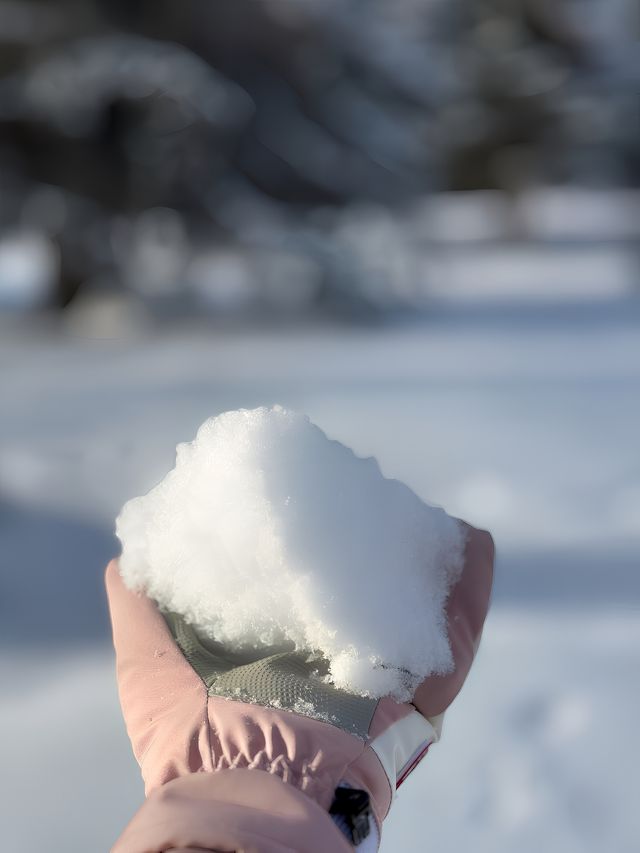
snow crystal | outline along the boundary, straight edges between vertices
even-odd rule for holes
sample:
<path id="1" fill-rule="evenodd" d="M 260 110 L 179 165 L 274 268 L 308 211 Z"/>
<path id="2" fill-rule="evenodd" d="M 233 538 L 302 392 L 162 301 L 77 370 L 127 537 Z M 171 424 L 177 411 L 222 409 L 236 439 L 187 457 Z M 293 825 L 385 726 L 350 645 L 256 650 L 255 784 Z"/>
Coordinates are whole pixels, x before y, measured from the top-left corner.
<path id="1" fill-rule="evenodd" d="M 407 701 L 424 676 L 451 670 L 452 658 L 445 627 L 444 607 L 449 589 L 461 571 L 464 540 L 463 527 L 441 509 L 428 506 L 403 483 L 383 477 L 375 458 L 360 458 L 344 445 L 329 438 L 304 415 L 278 407 L 227 412 L 202 424 L 194 441 L 178 445 L 175 468 L 148 494 L 125 503 L 115 527 L 122 544 L 120 571 L 129 588 L 143 590 L 164 609 L 179 613 L 202 634 L 235 648 L 293 642 L 298 649 L 319 652 L 328 660 L 330 680 L 338 687 L 374 697 L 389 695 Z"/>

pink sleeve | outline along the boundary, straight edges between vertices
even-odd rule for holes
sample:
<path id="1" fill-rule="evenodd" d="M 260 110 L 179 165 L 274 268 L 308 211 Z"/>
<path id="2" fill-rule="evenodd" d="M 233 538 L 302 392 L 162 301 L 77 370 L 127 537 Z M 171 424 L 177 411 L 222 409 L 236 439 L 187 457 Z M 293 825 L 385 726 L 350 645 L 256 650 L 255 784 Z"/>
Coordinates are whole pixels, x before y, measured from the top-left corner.
<path id="1" fill-rule="evenodd" d="M 197 773 L 173 780 L 152 793 L 131 821 L 113 848 L 111 853 L 164 853 L 168 851 L 215 851 L 219 853 L 234 853 L 239 850 L 266 853 L 348 853 L 354 849 L 337 828 L 325 810 L 303 792 L 272 774 L 261 770 L 235 769 L 209 773 Z"/>

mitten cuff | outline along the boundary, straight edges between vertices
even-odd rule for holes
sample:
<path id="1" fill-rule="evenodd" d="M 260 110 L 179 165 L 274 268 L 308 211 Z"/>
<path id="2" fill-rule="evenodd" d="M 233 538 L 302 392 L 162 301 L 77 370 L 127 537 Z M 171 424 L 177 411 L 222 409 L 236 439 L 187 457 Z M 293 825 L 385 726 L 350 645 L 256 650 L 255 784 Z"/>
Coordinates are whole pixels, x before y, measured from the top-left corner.
<path id="1" fill-rule="evenodd" d="M 246 853 L 323 853 L 352 853 L 353 849 L 325 810 L 304 793 L 273 775 L 260 770 L 235 769 L 214 773 L 197 773 L 176 779 L 153 791 L 129 824 L 112 849 L 112 853 L 161 853 L 174 850 L 195 849 L 220 853 L 242 850 Z"/>

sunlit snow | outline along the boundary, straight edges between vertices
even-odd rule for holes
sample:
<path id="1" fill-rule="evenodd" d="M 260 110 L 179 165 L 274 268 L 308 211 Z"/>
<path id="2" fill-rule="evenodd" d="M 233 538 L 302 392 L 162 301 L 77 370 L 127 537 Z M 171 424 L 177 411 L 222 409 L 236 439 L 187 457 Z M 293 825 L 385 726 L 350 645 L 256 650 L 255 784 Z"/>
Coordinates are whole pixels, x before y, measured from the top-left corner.
<path id="1" fill-rule="evenodd" d="M 443 616 L 447 592 L 461 570 L 464 535 L 462 526 L 439 508 L 428 506 L 400 481 L 384 478 L 374 457 L 361 458 L 340 442 L 330 439 L 304 415 L 277 406 L 227 412 L 202 424 L 194 441 L 178 445 L 175 468 L 149 493 L 126 503 L 115 527 L 124 547 L 119 566 L 127 585 L 144 590 L 164 608 L 181 614 L 203 634 L 231 646 L 268 645 L 290 640 L 298 648 L 320 652 L 329 660 L 331 681 L 337 686 L 371 696 L 391 695 L 408 700 L 425 675 L 447 672 L 453 665 Z"/>

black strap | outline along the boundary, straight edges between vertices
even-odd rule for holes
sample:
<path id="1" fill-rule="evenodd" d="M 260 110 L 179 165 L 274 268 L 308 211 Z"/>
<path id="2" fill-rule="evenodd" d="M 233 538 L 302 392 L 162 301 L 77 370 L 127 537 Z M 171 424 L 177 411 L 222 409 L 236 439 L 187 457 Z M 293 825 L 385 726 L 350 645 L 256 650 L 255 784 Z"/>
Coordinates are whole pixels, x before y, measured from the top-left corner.
<path id="1" fill-rule="evenodd" d="M 333 815 L 338 815 L 342 817 L 350 835 L 350 839 L 355 846 L 361 843 L 370 833 L 370 802 L 369 795 L 365 790 L 343 787 L 338 787 L 335 792 L 334 799 L 329 811 Z"/>

